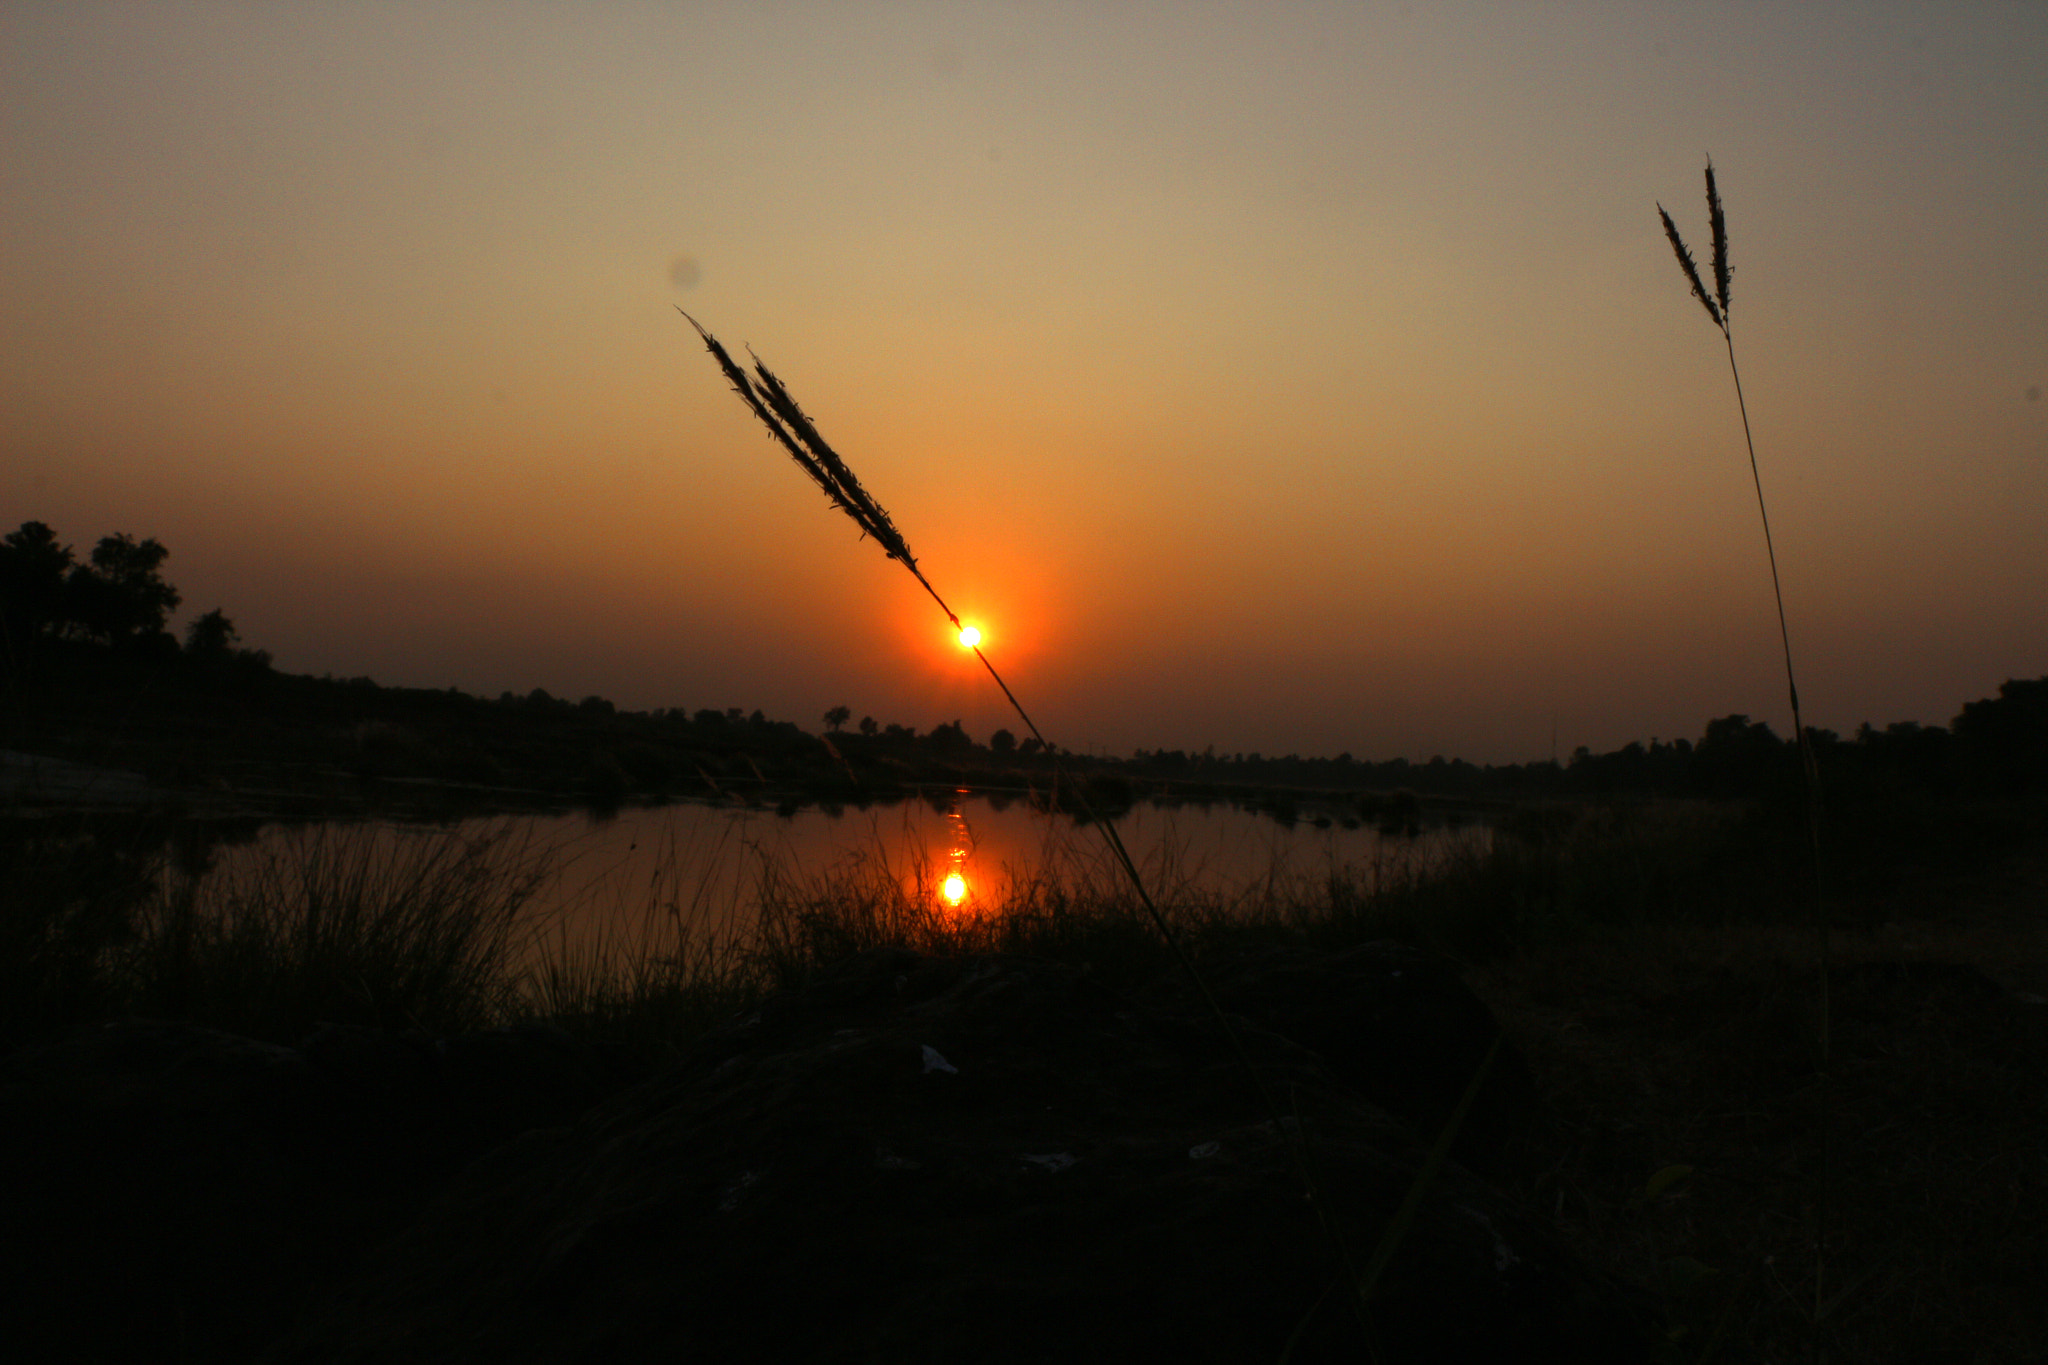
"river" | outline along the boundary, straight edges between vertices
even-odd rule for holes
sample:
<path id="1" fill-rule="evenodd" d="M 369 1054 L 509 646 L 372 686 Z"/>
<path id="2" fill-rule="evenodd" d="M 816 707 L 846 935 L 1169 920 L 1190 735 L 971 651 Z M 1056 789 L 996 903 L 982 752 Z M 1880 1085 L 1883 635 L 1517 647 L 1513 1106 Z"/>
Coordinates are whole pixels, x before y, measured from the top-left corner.
<path id="1" fill-rule="evenodd" d="M 305 861 L 307 844 L 334 836 L 369 843 L 400 861 L 457 839 L 534 872 L 530 902 L 540 951 L 558 960 L 629 962 L 637 957 L 744 941 L 754 931 L 764 899 L 796 900 L 897 892 L 905 903 L 949 914 L 993 914 L 1048 886 L 1121 895 L 1128 886 L 1098 827 L 1044 811 L 1019 794 L 933 787 L 912 798 L 862 809 L 793 811 L 685 802 L 618 812 L 474 818 L 432 826 L 375 821 L 321 826 L 266 826 L 250 840 L 215 847 L 205 879 L 233 879 L 268 861 Z M 1313 902 L 1336 876 L 1367 890 L 1389 877 L 1424 874 L 1461 852 L 1484 850 L 1493 834 L 1484 823 L 1428 823 L 1406 831 L 1377 829 L 1348 806 L 1295 802 L 1289 821 L 1235 802 L 1160 804 L 1141 801 L 1115 818 L 1114 826 L 1155 901 L 1229 910 Z"/>

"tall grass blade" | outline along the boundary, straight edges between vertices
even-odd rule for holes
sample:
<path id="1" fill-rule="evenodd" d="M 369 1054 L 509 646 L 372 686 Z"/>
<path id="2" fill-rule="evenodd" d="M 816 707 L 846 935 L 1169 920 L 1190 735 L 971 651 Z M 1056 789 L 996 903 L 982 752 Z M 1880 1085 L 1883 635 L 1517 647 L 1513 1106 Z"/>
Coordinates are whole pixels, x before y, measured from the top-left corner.
<path id="1" fill-rule="evenodd" d="M 1754 443 L 1733 346 L 1730 305 L 1732 272 L 1725 215 L 1710 157 L 1704 172 L 1716 291 L 1710 298 L 1671 216 L 1658 205 L 1659 217 L 1695 295 L 1700 299 L 1723 336 L 1731 369 L 1761 519 L 1776 606 L 1791 713 L 1802 772 L 1807 829 L 1814 875 L 1814 913 L 1820 986 L 1818 1052 L 1820 1084 L 1822 1088 L 1819 1192 L 1816 1202 L 1817 1241 L 1814 1307 L 1810 1319 L 1817 1326 L 1824 1314 L 1825 1260 L 1828 1230 L 1828 1196 L 1831 1137 L 1825 1093 L 1831 1057 L 1830 938 L 1823 886 L 1823 863 L 1820 826 L 1821 798 L 1817 765 L 1810 734 L 1803 722 L 1779 572 Z"/>
<path id="2" fill-rule="evenodd" d="M 869 496 L 843 460 L 823 440 L 781 381 L 755 357 L 758 387 L 718 341 L 684 310 L 678 309 L 699 333 L 735 390 L 774 437 L 835 504 L 882 547 L 889 556 L 904 563 L 924 583 L 908 546 L 884 510 Z"/>
<path id="3" fill-rule="evenodd" d="M 756 382 L 751 380 L 709 332 L 690 315 L 678 308 L 699 334 L 734 387 L 756 415 L 833 502 L 914 576 L 958 631 L 963 624 L 919 568 L 899 532 L 801 410 L 780 380 L 754 355 Z M 1278 1128 L 1285 1132 L 1276 1098 L 1181 940 L 1159 908 L 1112 821 L 1099 817 L 1086 798 L 1084 784 L 1069 784 L 1091 823 L 1100 830 L 1113 858 L 1128 879 L 1149 921 L 1165 942 L 1223 1030 Z M 1353 1284 L 1361 1283 L 1343 1239 L 1328 1214 L 1298 1142 L 1289 1143 L 1301 1181 Z M 1058 747 L 1049 743 L 1010 687 L 978 645 L 969 646 L 1033 737 L 1054 757 L 1056 780 L 1060 769 Z"/>

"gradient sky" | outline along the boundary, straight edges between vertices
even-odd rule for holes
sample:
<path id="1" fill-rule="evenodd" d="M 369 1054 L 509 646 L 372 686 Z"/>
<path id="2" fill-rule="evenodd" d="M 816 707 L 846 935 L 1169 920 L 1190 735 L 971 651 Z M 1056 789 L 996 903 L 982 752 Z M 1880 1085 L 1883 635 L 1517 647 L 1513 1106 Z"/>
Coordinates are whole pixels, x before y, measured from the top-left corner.
<path id="1" fill-rule="evenodd" d="M 81 551 L 115 530 L 163 540 L 189 617 L 218 605 L 282 668 L 412 685 L 608 696 L 623 707 L 755 707 L 815 729 L 830 705 L 921 728 L 958 716 L 978 739 L 1014 719 L 915 582 L 830 508 L 731 395 L 675 304 L 775 368 L 875 495 L 1051 738 L 1075 748 L 1175 747 L 1507 762 L 1700 733 L 1707 718 L 1740 711 L 1790 730 L 1764 545 L 1722 338 L 1688 295 L 1654 215 L 1660 199 L 1704 252 L 1703 162 L 1712 152 L 1731 225 L 1735 329 L 1809 722 L 1944 721 L 2007 678 L 2048 675 L 2048 15 L 2042 4 L 1471 5 L 1115 3 L 8 4 L 0 14 L 0 523 L 44 520 Z"/>

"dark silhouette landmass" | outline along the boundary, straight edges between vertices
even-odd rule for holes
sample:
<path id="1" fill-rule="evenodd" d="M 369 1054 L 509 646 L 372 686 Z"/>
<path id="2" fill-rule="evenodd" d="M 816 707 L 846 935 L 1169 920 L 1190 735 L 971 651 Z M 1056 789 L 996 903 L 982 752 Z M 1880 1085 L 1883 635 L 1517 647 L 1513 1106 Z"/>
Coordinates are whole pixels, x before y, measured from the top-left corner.
<path id="1" fill-rule="evenodd" d="M 623 712 L 602 698 L 469 694 L 282 673 L 215 608 L 174 638 L 162 545 L 113 535 L 84 560 L 35 522 L 0 540 L 0 814 L 43 816 L 71 801 L 108 810 L 4 822 L 0 932 L 0 1152 L 18 1176 L 0 1213 L 7 1321 L 36 1358 L 557 1361 L 695 1352 L 725 1358 L 1357 1358 L 1617 1359 L 1704 1358 L 2012 1359 L 2041 1339 L 2041 1193 L 2014 1158 L 2039 1146 L 2048 972 L 2039 950 L 2048 678 L 2010 681 L 1942 727 L 1908 723 L 1813 735 L 1831 883 L 1837 958 L 1815 962 L 1805 926 L 1815 909 L 1799 747 L 1744 714 L 1709 721 L 1700 737 L 1514 766 L 1152 750 L 1123 759 L 1051 753 L 1004 730 L 979 743 L 957 719 L 922 732 L 832 706 L 822 735 L 740 708 Z M 1206 1005 L 1161 943 L 1113 918 L 1066 942 L 1056 915 L 1021 952 L 840 951 L 834 929 L 743 1002 L 707 978 L 696 1016 L 651 988 L 630 1010 L 463 1023 L 461 999 L 425 1004 L 341 959 L 268 1006 L 227 991 L 291 940 L 209 962 L 173 935 L 137 953 L 137 908 L 155 885 L 160 846 L 196 877 L 220 825 L 355 811 L 450 814 L 707 797 L 780 807 L 943 796 L 959 785 L 1018 795 L 1087 817 L 1139 799 L 1232 800 L 1285 821 L 1370 821 L 1400 829 L 1490 803 L 1501 856 L 1370 906 L 1333 879 L 1322 919 L 1214 926 L 1198 951 Z M 1367 1311 L 1346 1315 L 1326 1238 L 1368 1251 L 1422 1199 Z M 1837 1311 L 1804 1316 L 1819 1222 Z M 1287 1098 L 1277 1117 L 1246 1082 L 1247 1062 Z M 1248 1027 L 1235 1047 L 1214 1025 L 1216 1004 Z M 1808 1045 L 1824 1023 L 1837 1061 Z"/>
<path id="2" fill-rule="evenodd" d="M 830 708 L 822 735 L 741 707 L 624 711 L 598 695 L 571 701 L 540 689 L 485 698 L 455 690 L 382 686 L 367 677 L 314 677 L 277 671 L 268 652 L 243 646 L 231 619 L 218 607 L 190 621 L 182 642 L 166 628 L 182 597 L 161 572 L 169 552 L 156 540 L 109 535 L 82 561 L 46 524 L 30 521 L 0 540 L 0 644 L 5 686 L 0 748 L 139 774 L 153 788 L 193 803 L 288 813 L 428 804 L 479 811 L 717 798 L 788 808 L 892 800 L 937 783 L 1034 792 L 1080 814 L 1113 815 L 1139 799 L 1240 801 L 1281 819 L 1337 817 L 1410 824 L 1420 803 L 1480 803 L 1592 797 L 1776 797 L 1797 791 L 1797 744 L 1741 713 L 1708 721 L 1699 740 L 1634 742 L 1607 754 L 1578 748 L 1568 760 L 1485 766 L 1439 756 L 1425 761 L 1143 749 L 1126 758 L 1053 751 L 1001 728 L 979 742 L 956 720 L 918 729 Z M 2042 791 L 2048 770 L 2048 678 L 2006 681 L 1997 697 L 1968 702 L 1947 728 L 1911 722 L 1809 733 L 1828 799 L 1861 804 L 1900 795 L 2022 797 Z"/>

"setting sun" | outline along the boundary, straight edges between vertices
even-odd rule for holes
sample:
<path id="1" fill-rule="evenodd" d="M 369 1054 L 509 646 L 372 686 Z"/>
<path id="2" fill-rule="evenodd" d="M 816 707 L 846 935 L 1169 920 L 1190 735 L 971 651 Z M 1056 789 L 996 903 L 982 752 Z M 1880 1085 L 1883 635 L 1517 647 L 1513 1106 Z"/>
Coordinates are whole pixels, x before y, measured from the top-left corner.
<path id="1" fill-rule="evenodd" d="M 977 627 L 969 625 L 962 628 L 959 634 L 959 642 L 963 647 L 971 649 L 976 647 L 982 641 L 982 633 Z"/>
<path id="2" fill-rule="evenodd" d="M 957 872 L 947 876 L 942 885 L 941 891 L 944 898 L 949 904 L 957 906 L 964 899 L 967 887 L 964 877 Z"/>

